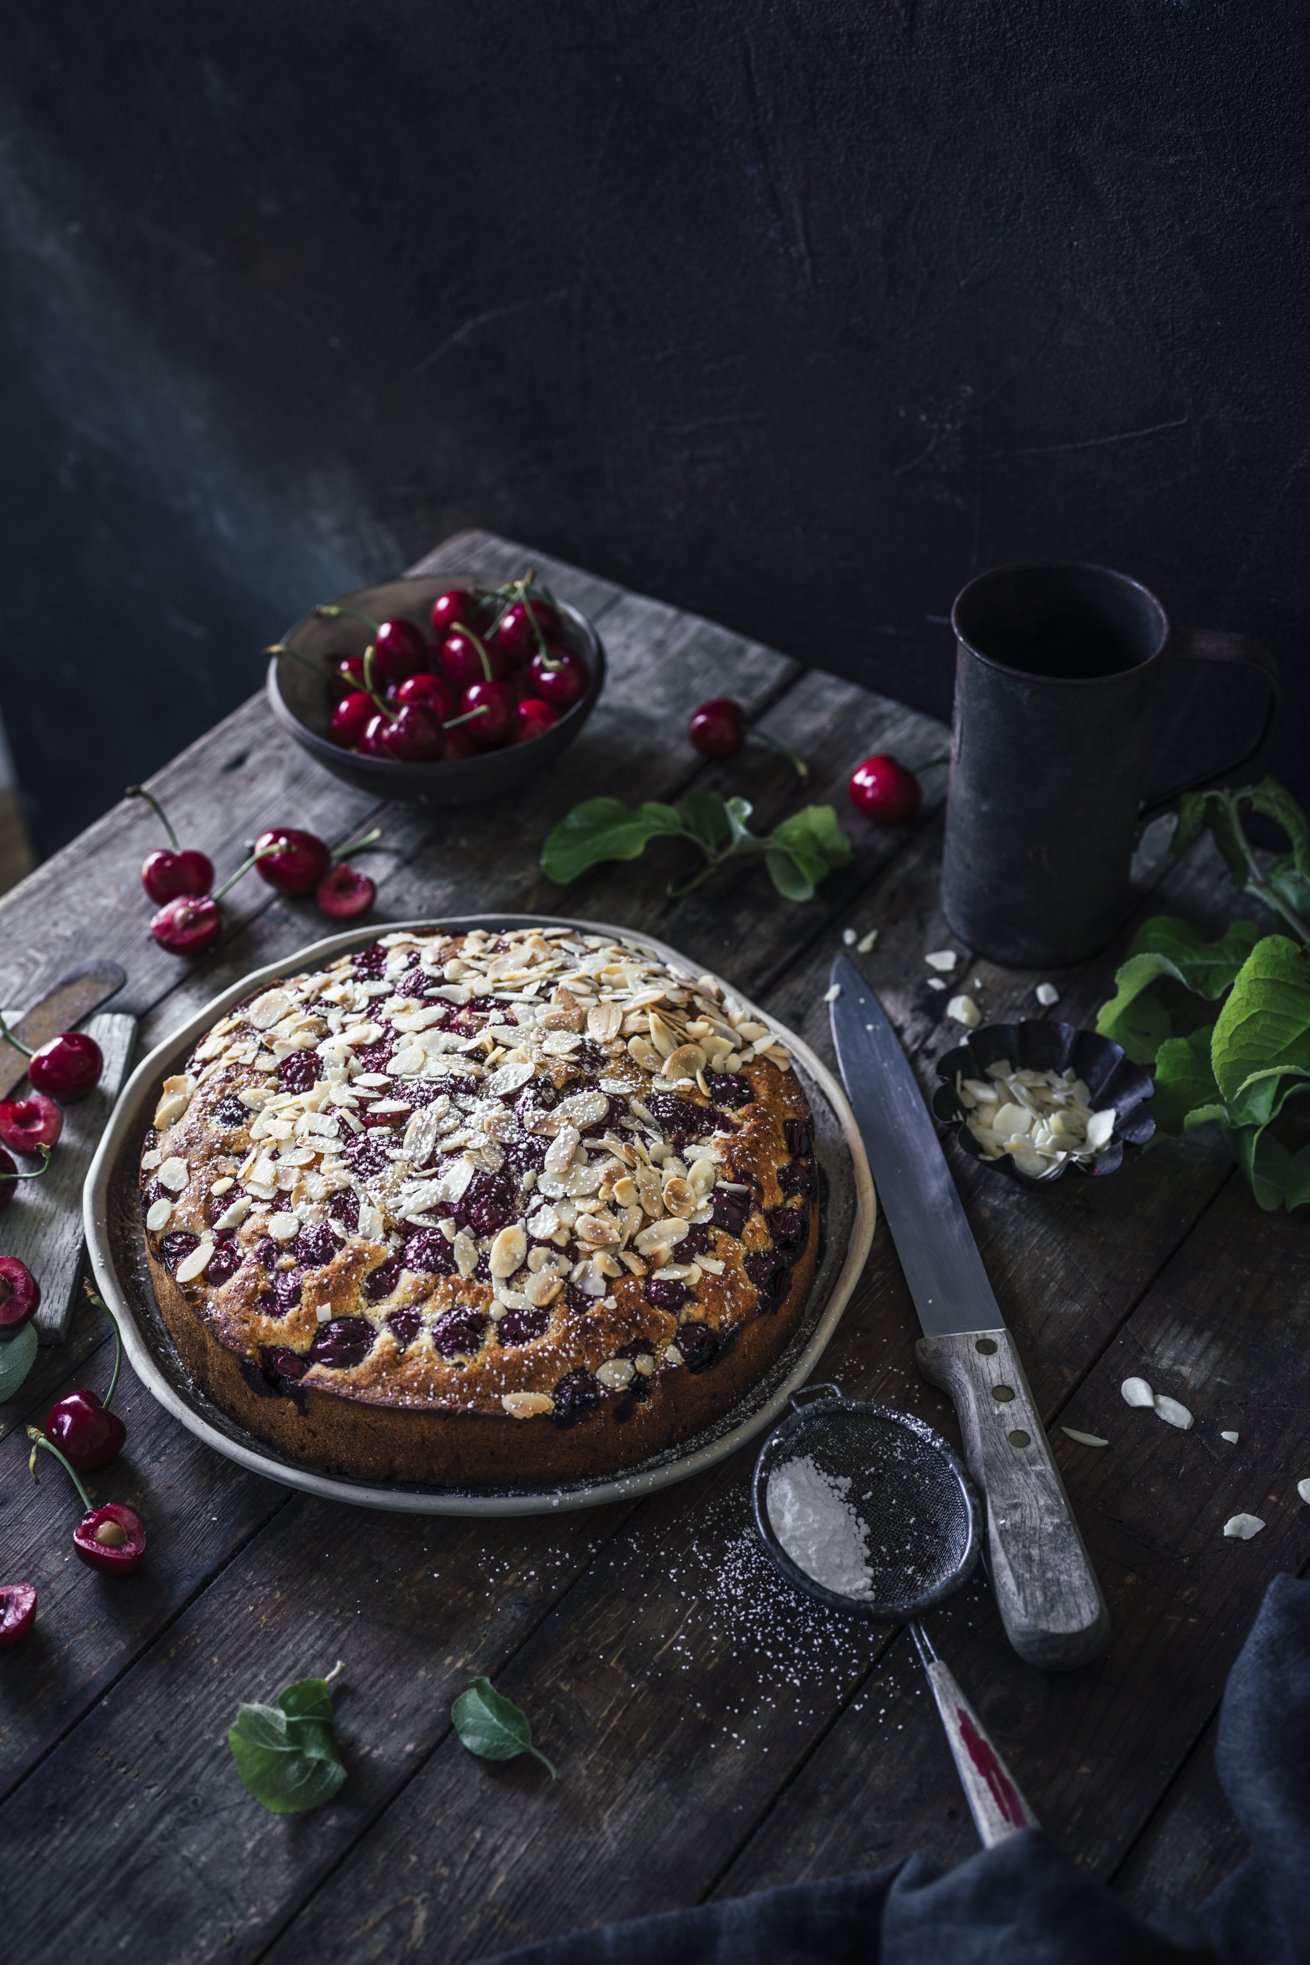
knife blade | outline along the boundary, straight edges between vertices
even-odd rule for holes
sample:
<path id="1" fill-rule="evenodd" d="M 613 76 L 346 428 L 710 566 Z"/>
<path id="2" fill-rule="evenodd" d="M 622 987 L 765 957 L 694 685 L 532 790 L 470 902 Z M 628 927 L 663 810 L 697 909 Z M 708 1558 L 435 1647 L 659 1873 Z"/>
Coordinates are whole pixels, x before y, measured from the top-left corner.
<path id="1" fill-rule="evenodd" d="M 878 1196 L 922 1326 L 915 1352 L 923 1375 L 950 1395 L 960 1420 L 966 1463 L 987 1500 L 989 1566 L 997 1601 L 1011 1644 L 1027 1661 L 1046 1668 L 1076 1667 L 1098 1654 L 1109 1637 L 1109 1616 L 1021 1366 L 976 1246 L 939 1139 L 906 1053 L 874 992 L 847 957 L 837 957 L 832 968 L 831 1025 L 839 1066 L 867 1152 Z"/>
<path id="2" fill-rule="evenodd" d="M 103 959 L 62 978 L 12 1026 L 13 1032 L 30 1049 L 35 1051 L 63 1031 L 72 1028 L 122 989 L 126 981 L 125 970 L 116 962 Z M 26 1076 L 28 1058 L 18 1046 L 0 1037 L 0 1097 L 7 1098 Z"/>

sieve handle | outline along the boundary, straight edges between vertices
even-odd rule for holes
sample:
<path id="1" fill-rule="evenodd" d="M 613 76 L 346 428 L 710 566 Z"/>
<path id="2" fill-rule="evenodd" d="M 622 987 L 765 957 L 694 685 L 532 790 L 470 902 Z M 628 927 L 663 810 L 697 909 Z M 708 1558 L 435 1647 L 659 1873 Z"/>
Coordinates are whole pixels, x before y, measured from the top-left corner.
<path id="1" fill-rule="evenodd" d="M 1002 1758 L 948 1666 L 937 1656 L 922 1629 L 916 1624 L 911 1630 L 933 1694 L 965 1797 L 982 1845 L 987 1849 L 1026 1828 L 1040 1826 Z"/>
<path id="2" fill-rule="evenodd" d="M 1001 1615 L 1013 1648 L 1029 1663 L 1048 1670 L 1078 1667 L 1100 1654 L 1109 1638 L 1109 1615 L 1008 1331 L 1001 1329 L 920 1338 L 916 1349 L 923 1376 L 949 1394 L 959 1416 L 967 1465 L 987 1501 L 989 1571 Z"/>

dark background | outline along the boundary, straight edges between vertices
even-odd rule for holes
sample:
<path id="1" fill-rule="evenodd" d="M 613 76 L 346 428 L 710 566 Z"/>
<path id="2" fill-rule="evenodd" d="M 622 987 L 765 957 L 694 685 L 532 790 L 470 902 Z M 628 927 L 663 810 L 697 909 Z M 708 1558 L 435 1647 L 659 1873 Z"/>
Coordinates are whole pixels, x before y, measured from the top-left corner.
<path id="1" fill-rule="evenodd" d="M 789 0 L 427 0 L 192 0 L 8 0 L 0 65 L 0 450 L 5 466 L 3 707 L 40 848 L 56 845 L 258 683 L 261 647 L 312 601 L 398 569 L 441 535 L 475 521 L 511 533 L 929 707 L 949 706 L 951 595 L 973 570 L 1008 557 L 1089 555 L 1123 566 L 1156 587 L 1177 618 L 1257 632 L 1283 659 L 1289 702 L 1267 764 L 1306 787 L 1310 670 L 1304 651 L 1310 430 L 1306 9 L 1301 0 Z"/>

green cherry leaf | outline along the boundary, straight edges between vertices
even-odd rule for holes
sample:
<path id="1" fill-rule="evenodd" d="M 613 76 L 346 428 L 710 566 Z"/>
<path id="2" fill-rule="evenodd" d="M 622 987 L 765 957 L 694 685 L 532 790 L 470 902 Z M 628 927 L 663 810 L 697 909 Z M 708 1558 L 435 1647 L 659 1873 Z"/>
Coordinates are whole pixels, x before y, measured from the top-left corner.
<path id="1" fill-rule="evenodd" d="M 1130 943 L 1127 957 L 1117 972 L 1115 995 L 1100 1008 L 1096 1026 L 1099 1033 L 1121 1044 L 1134 1062 L 1149 1063 L 1174 1031 L 1168 1005 L 1148 991 L 1160 980 L 1173 981 L 1204 1000 L 1213 1001 L 1229 990 L 1259 937 L 1259 930 L 1251 922 L 1236 921 L 1216 941 L 1210 941 L 1190 923 L 1174 917 L 1156 917 L 1143 924 Z"/>
<path id="2" fill-rule="evenodd" d="M 552 1779 L 557 1778 L 557 1769 L 532 1742 L 530 1725 L 525 1714 L 510 1699 L 498 1693 L 485 1676 L 479 1676 L 453 1703 L 451 1711 L 455 1731 L 465 1749 L 479 1757 L 495 1761 L 511 1760 L 526 1752 L 538 1759 L 548 1770 Z"/>
<path id="3" fill-rule="evenodd" d="M 1155 1064 L 1152 1110 L 1161 1133 L 1177 1135 L 1198 1125 L 1227 1116 L 1215 1080 L 1210 1058 L 1211 1030 L 1208 1025 L 1185 1037 L 1169 1038 L 1161 1044 Z"/>
<path id="4" fill-rule="evenodd" d="M 35 1323 L 29 1321 L 11 1338 L 0 1343 L 0 1403 L 16 1396 L 36 1360 L 38 1345 Z"/>
<path id="5" fill-rule="evenodd" d="M 1310 1074 L 1310 952 L 1285 936 L 1271 934 L 1258 942 L 1245 962 L 1215 1023 L 1212 1044 L 1212 1060 L 1218 1088 L 1226 1100 L 1235 1100 L 1253 1074 L 1272 1069 Z"/>
<path id="6" fill-rule="evenodd" d="M 329 1681 L 311 1677 L 288 1686 L 274 1705 L 243 1701 L 226 1739 L 246 1790 L 269 1812 L 278 1814 L 304 1812 L 320 1806 L 338 1792 L 346 1777 L 335 1734 Z"/>
<path id="7" fill-rule="evenodd" d="M 684 835 L 684 823 L 673 806 L 651 801 L 632 808 L 615 798 L 595 798 L 576 805 L 550 832 L 542 850 L 541 865 L 548 878 L 557 884 L 566 885 L 596 864 L 610 860 L 629 860 L 637 858 L 654 837 Z"/>
<path id="8" fill-rule="evenodd" d="M 695 790 L 678 799 L 676 809 L 686 829 L 711 852 L 734 843 L 733 823 L 725 801 L 719 793 L 708 790 Z"/>

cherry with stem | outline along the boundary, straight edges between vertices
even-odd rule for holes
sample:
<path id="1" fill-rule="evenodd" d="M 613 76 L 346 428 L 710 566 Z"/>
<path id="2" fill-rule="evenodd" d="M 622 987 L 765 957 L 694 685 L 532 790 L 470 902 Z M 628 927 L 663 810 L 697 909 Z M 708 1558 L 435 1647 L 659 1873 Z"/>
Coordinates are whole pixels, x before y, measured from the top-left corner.
<path id="1" fill-rule="evenodd" d="M 43 1450 L 53 1455 L 67 1472 L 83 1505 L 84 1512 L 73 1532 L 74 1549 L 80 1559 L 92 1567 L 112 1573 L 129 1574 L 140 1566 L 146 1551 L 146 1526 L 137 1511 L 122 1503 L 109 1503 L 93 1506 L 79 1475 L 64 1452 L 35 1427 L 30 1426 L 25 1429 L 32 1446 L 28 1468 L 35 1479 L 38 1451 Z"/>
<path id="2" fill-rule="evenodd" d="M 61 1449 L 75 1470 L 84 1474 L 105 1467 L 116 1457 L 126 1440 L 126 1428 L 121 1417 L 110 1409 L 118 1385 L 122 1358 L 121 1338 L 116 1318 L 88 1280 L 83 1283 L 88 1300 L 109 1318 L 114 1340 L 114 1360 L 109 1386 L 103 1400 L 90 1388 L 80 1387 L 60 1398 L 47 1415 L 43 1429 L 46 1439 Z"/>
<path id="3" fill-rule="evenodd" d="M 0 1014 L 0 1036 L 29 1059 L 28 1078 L 33 1090 L 54 1098 L 62 1103 L 74 1102 L 89 1093 L 99 1081 L 103 1071 L 103 1053 L 95 1040 L 85 1033 L 73 1031 L 62 1032 L 35 1051 L 19 1039 Z"/>

